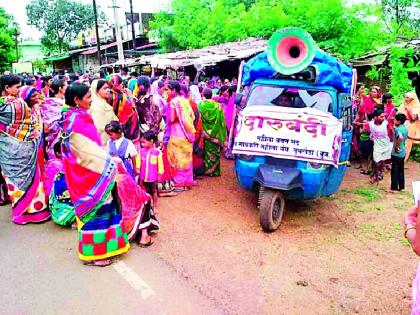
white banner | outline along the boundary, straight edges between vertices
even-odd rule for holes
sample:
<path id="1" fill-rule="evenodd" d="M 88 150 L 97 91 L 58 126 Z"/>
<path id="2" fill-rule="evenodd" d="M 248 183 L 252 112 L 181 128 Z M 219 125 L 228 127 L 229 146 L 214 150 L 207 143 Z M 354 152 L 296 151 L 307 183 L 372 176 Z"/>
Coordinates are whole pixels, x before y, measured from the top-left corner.
<path id="1" fill-rule="evenodd" d="M 332 115 L 313 108 L 292 108 L 273 106 L 250 106 L 239 113 L 233 149 L 233 154 L 262 155 L 287 159 L 300 160 L 338 166 L 339 157 L 341 148 L 342 122 Z"/>

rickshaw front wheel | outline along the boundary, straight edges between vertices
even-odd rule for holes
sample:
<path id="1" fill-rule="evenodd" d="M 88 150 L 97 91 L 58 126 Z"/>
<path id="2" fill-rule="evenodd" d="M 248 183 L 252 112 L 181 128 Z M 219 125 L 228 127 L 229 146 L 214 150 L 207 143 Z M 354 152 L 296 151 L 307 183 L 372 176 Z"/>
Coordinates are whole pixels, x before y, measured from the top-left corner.
<path id="1" fill-rule="evenodd" d="M 272 232 L 276 230 L 279 226 L 281 222 L 285 209 L 285 197 L 282 191 L 265 188 L 260 193 L 259 199 L 260 201 L 259 205 L 260 217 L 260 223 L 262 227 L 265 232 Z"/>

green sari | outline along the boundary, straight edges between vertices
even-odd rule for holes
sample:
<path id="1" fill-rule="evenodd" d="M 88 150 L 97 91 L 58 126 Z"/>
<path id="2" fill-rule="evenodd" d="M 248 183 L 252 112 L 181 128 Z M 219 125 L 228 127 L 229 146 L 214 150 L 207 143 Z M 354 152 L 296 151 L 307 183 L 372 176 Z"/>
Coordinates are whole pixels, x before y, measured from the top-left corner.
<path id="1" fill-rule="evenodd" d="M 221 145 L 226 141 L 227 135 L 226 123 L 223 111 L 220 104 L 212 100 L 206 100 L 199 104 L 199 110 L 201 114 L 203 123 L 203 128 L 206 134 L 210 136 L 213 139 L 218 140 L 220 144 L 216 144 L 207 139 L 204 142 L 204 154 L 205 174 L 209 176 L 220 176 L 220 161 Z"/>

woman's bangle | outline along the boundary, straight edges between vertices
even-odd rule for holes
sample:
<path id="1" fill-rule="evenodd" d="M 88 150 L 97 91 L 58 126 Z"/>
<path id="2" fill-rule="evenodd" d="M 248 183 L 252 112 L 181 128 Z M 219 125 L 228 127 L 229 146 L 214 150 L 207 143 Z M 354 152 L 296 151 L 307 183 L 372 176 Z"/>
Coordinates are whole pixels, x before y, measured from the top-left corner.
<path id="1" fill-rule="evenodd" d="M 407 238 L 407 234 L 409 230 L 413 230 L 414 229 L 415 231 L 416 227 L 415 226 L 411 226 L 406 228 L 404 233 L 404 237 Z"/>

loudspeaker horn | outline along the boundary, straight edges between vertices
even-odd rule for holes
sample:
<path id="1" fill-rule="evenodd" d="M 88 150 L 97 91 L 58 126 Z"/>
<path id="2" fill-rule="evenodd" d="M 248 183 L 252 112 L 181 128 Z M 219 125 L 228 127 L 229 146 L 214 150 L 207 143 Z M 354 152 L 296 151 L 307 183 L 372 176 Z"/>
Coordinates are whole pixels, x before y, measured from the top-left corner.
<path id="1" fill-rule="evenodd" d="M 311 35 L 303 29 L 296 27 L 289 27 L 276 31 L 271 37 L 268 42 L 267 53 L 268 60 L 273 68 L 279 73 L 285 75 L 290 75 L 301 71 L 310 65 L 314 58 L 317 48 L 317 46 Z"/>

